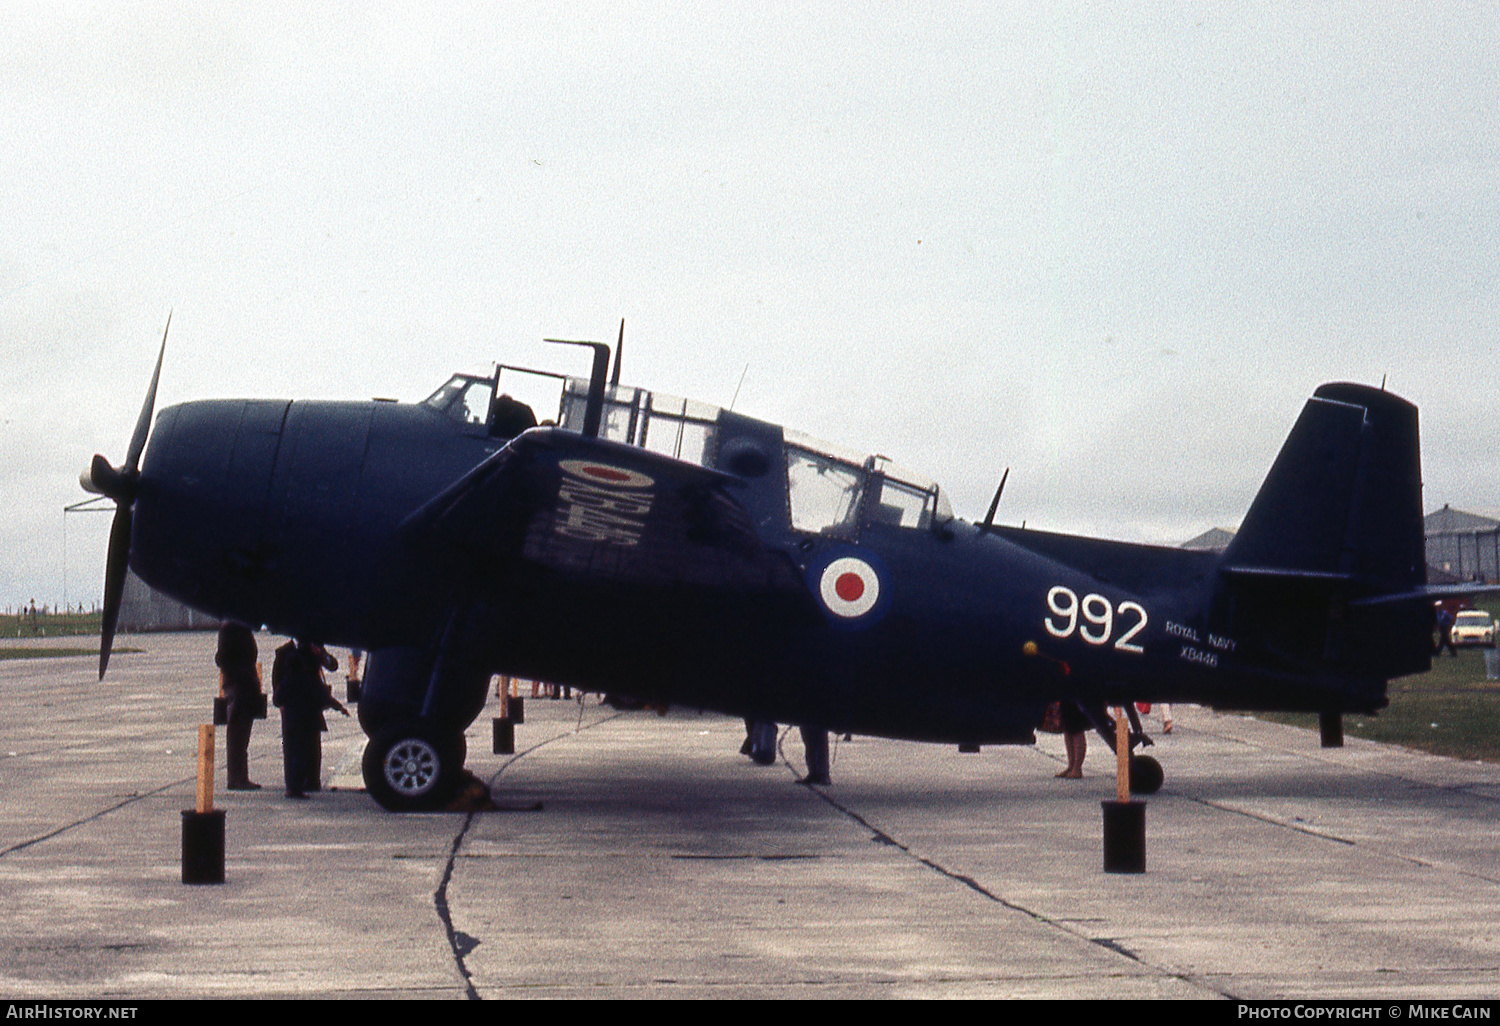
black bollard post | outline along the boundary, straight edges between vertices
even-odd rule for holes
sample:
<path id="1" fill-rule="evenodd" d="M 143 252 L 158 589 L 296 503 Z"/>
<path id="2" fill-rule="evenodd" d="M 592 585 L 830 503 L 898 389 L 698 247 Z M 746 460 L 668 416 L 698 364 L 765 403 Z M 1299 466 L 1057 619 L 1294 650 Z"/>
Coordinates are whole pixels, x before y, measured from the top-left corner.
<path id="1" fill-rule="evenodd" d="M 223 884 L 225 877 L 225 815 L 223 810 L 214 810 L 213 802 L 214 727 L 200 724 L 197 764 L 196 808 L 182 811 L 181 871 L 183 884 Z"/>
<path id="2" fill-rule="evenodd" d="M 1116 873 L 1145 873 L 1145 803 L 1131 801 L 1130 776 L 1130 746 L 1127 710 L 1122 706 L 1114 709 L 1117 782 L 1117 800 L 1102 802 L 1103 824 L 1104 871 Z"/>
<path id="3" fill-rule="evenodd" d="M 493 754 L 514 754 L 514 722 L 508 718 L 497 717 L 492 719 L 493 741 Z"/>
<path id="4" fill-rule="evenodd" d="M 1103 848 L 1103 867 L 1105 872 L 1118 873 L 1144 873 L 1146 869 L 1145 830 L 1145 813 L 1146 803 L 1130 801 L 1102 801 L 1101 805 L 1103 812 L 1104 841 Z"/>
<path id="5" fill-rule="evenodd" d="M 205 812 L 194 810 L 182 810 L 181 874 L 183 884 L 222 884 L 225 880 L 225 810 L 212 810 Z"/>
<path id="6" fill-rule="evenodd" d="M 1320 712 L 1319 717 L 1321 747 L 1328 748 L 1342 747 L 1344 742 L 1341 712 Z"/>

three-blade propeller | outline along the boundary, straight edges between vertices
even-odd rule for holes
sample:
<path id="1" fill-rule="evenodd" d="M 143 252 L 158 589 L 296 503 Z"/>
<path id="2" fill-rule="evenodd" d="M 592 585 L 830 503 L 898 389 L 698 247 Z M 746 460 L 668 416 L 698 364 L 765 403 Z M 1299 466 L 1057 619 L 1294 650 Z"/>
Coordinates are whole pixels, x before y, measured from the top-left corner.
<path id="1" fill-rule="evenodd" d="M 149 389 L 128 448 L 126 460 L 122 467 L 113 467 L 103 455 L 95 454 L 88 468 L 80 475 L 80 483 L 85 490 L 113 499 L 118 507 L 110 532 L 107 557 L 101 632 L 99 679 L 103 679 L 109 662 L 129 561 L 134 509 L 140 473 L 139 464 L 148 437 L 171 317 L 170 313 Z"/>

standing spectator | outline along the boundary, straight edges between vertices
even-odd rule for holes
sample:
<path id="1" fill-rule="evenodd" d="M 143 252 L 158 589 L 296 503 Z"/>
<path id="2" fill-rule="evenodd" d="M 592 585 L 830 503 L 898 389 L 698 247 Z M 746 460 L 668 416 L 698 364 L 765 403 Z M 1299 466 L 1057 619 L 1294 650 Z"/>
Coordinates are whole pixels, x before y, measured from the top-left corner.
<path id="1" fill-rule="evenodd" d="M 1455 621 L 1453 613 L 1444 605 L 1438 604 L 1435 620 L 1438 634 L 1437 641 L 1434 651 L 1434 655 L 1440 655 L 1444 647 L 1448 649 L 1450 656 L 1457 657 L 1456 648 L 1452 640 L 1452 631 Z"/>
<path id="2" fill-rule="evenodd" d="M 322 646 L 300 640 L 285 643 L 277 650 L 272 672 L 273 702 L 281 710 L 284 775 L 287 797 L 306 800 L 309 792 L 321 790 L 321 732 L 328 730 L 322 711 L 333 708 L 348 716 L 348 710 L 333 697 L 322 677 L 322 670 L 337 671 L 338 663 Z"/>
<path id="3" fill-rule="evenodd" d="M 1087 732 L 1091 726 L 1089 719 L 1076 702 L 1064 700 L 1060 704 L 1060 710 L 1068 762 L 1066 768 L 1055 776 L 1064 779 L 1081 779 L 1083 766 L 1087 749 Z"/>
<path id="4" fill-rule="evenodd" d="M 227 707 L 226 750 L 228 790 L 258 790 L 261 786 L 250 780 L 248 770 L 248 750 L 254 719 L 264 714 L 264 695 L 257 667 L 258 650 L 253 633 L 247 625 L 227 620 L 220 628 L 215 662 L 221 671 L 222 688 Z"/>

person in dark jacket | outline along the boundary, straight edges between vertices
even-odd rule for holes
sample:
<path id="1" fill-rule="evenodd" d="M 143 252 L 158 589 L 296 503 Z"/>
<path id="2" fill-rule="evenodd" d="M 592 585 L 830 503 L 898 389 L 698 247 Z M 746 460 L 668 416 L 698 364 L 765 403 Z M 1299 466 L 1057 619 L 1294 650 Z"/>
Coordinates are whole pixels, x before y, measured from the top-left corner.
<path id="1" fill-rule="evenodd" d="M 256 790 L 261 786 L 250 780 L 248 770 L 248 750 L 254 719 L 263 714 L 264 696 L 257 668 L 258 649 L 252 631 L 247 625 L 227 620 L 220 628 L 215 662 L 221 671 L 223 695 L 226 701 L 227 721 L 226 731 L 227 787 L 231 790 Z"/>
<path id="2" fill-rule="evenodd" d="M 281 710 L 284 775 L 287 797 L 305 800 L 309 792 L 321 790 L 321 733 L 328 728 L 323 715 L 324 709 L 337 709 L 347 717 L 348 710 L 333 697 L 322 677 L 322 670 L 335 671 L 339 664 L 322 646 L 298 639 L 285 644 L 277 649 L 272 672 L 273 702 Z"/>
<path id="3" fill-rule="evenodd" d="M 1457 657 L 1457 651 L 1452 639 L 1452 632 L 1456 619 L 1454 615 L 1446 605 L 1438 604 L 1435 619 L 1438 637 L 1434 651 L 1434 655 L 1439 655 L 1446 646 L 1451 657 Z"/>

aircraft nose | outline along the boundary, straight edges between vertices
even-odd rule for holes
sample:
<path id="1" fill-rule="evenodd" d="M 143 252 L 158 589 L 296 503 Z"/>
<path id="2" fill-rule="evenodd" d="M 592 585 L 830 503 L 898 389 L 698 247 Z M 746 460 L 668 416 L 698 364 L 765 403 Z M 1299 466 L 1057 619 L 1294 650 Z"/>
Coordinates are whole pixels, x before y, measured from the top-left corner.
<path id="1" fill-rule="evenodd" d="M 287 404 L 285 400 L 226 400 L 185 403 L 162 411 L 142 465 L 132 556 L 132 568 L 150 584 L 204 610 L 219 612 L 236 607 L 237 594 L 244 591 L 246 571 L 253 565 L 259 548 L 268 493 Z"/>

